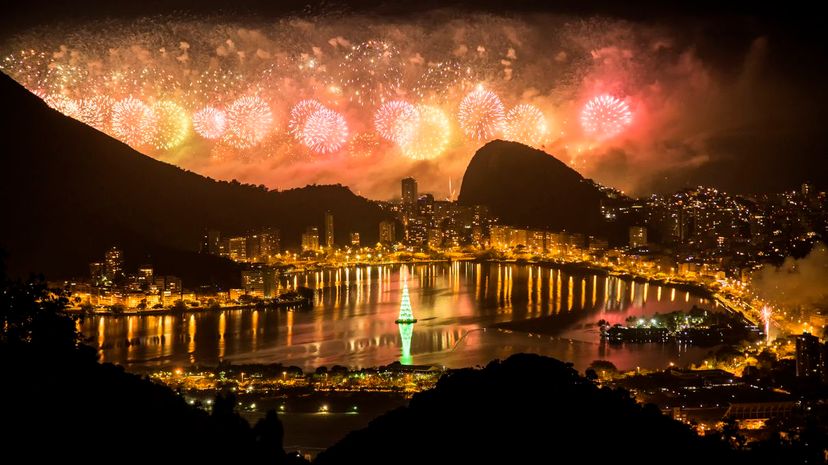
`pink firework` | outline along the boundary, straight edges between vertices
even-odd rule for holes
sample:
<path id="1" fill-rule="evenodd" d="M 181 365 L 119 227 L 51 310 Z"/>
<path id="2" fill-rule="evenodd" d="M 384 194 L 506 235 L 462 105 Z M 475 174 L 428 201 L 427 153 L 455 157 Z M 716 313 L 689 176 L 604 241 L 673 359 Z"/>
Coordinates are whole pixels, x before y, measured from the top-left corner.
<path id="1" fill-rule="evenodd" d="M 616 136 L 625 130 L 632 123 L 632 113 L 629 106 L 626 102 L 608 94 L 604 94 L 595 97 L 588 101 L 584 107 L 581 114 L 581 124 L 583 129 L 586 134 L 602 139 L 608 139 Z"/>
<path id="2" fill-rule="evenodd" d="M 480 86 L 466 95 L 460 104 L 458 114 L 459 123 L 463 132 L 467 137 L 477 140 L 489 140 L 501 133 L 504 127 L 504 107 L 500 99 L 492 92 Z"/>
<path id="3" fill-rule="evenodd" d="M 307 118 L 302 134 L 302 141 L 307 147 L 316 152 L 323 154 L 332 153 L 337 151 L 344 146 L 348 138 L 348 127 L 344 117 L 340 114 L 327 108 L 324 108 L 315 112 Z"/>
<path id="4" fill-rule="evenodd" d="M 288 131 L 296 140 L 301 142 L 303 139 L 303 132 L 308 119 L 312 114 L 325 108 L 321 103 L 316 100 L 309 99 L 298 102 L 293 108 L 290 113 L 288 124 Z"/>
<path id="5" fill-rule="evenodd" d="M 273 116 L 270 108 L 266 102 L 257 96 L 244 96 L 234 101 L 227 110 L 227 130 L 223 139 L 229 144 L 240 149 L 245 149 L 253 147 L 259 144 L 271 130 L 273 122 Z"/>
<path id="6" fill-rule="evenodd" d="M 128 97 L 113 104 L 112 113 L 111 129 L 113 134 L 122 141 L 132 146 L 139 146 L 147 143 L 150 133 L 153 117 L 151 109 L 140 100 L 132 97 Z"/>
<path id="7" fill-rule="evenodd" d="M 413 135 L 419 123 L 419 113 L 415 107 L 409 103 L 397 100 L 388 102 L 382 105 L 377 111 L 375 115 L 375 126 L 378 133 L 385 139 L 398 144 L 402 145 L 406 144 Z"/>
<path id="8" fill-rule="evenodd" d="M 218 139 L 224 134 L 227 126 L 227 116 L 224 111 L 213 107 L 207 106 L 196 112 L 192 118 L 194 130 L 201 136 L 206 139 Z"/>

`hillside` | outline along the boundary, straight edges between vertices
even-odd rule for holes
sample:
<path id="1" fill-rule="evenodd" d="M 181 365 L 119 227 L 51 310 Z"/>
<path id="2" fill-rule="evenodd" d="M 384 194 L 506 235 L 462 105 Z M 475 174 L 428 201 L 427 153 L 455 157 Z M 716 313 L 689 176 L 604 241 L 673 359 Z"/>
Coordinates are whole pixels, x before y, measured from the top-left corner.
<path id="1" fill-rule="evenodd" d="M 3 101 L 4 123 L 0 128 L 0 193 L 7 202 L 4 228 L 0 228 L 0 249 L 6 250 L 8 270 L 13 276 L 42 271 L 51 279 L 86 275 L 88 262 L 100 259 L 105 249 L 113 245 L 123 247 L 128 268 L 151 261 L 161 273 L 181 275 L 187 285 L 208 282 L 231 283 L 238 278 L 236 266 L 226 260 L 197 254 L 201 236 L 206 227 L 237 234 L 265 226 L 280 228 L 283 246 L 296 247 L 301 234 L 308 225 L 322 226 L 324 212 L 330 209 L 334 213 L 337 243 L 346 243 L 348 232 L 359 231 L 364 243 L 376 242 L 383 214 L 378 207 L 341 186 L 312 186 L 280 192 L 267 192 L 256 187 L 216 181 L 153 159 L 104 134 L 48 108 L 43 102 L 5 75 L 0 75 L 0 95 Z"/>
<path id="2" fill-rule="evenodd" d="M 488 143 L 477 151 L 466 170 L 458 200 L 463 205 L 487 205 L 493 215 L 499 218 L 502 224 L 517 226 L 593 234 L 601 234 L 605 225 L 601 213 L 601 205 L 604 195 L 594 184 L 554 157 L 544 152 L 519 143 L 496 140 Z"/>
<path id="3" fill-rule="evenodd" d="M 698 437 L 690 428 L 662 414 L 656 407 L 636 404 L 627 391 L 598 387 L 578 374 L 570 365 L 554 359 L 528 354 L 517 354 L 503 361 L 492 361 L 486 368 L 455 371 L 441 378 L 434 389 L 414 395 L 408 407 L 399 408 L 372 421 L 367 428 L 351 433 L 338 443 L 319 455 L 315 462 L 321 465 L 351 463 L 382 464 L 401 459 L 405 463 L 510 463 L 518 464 L 553 463 L 557 461 L 593 463 L 605 462 L 647 464 L 678 463 L 701 463 L 715 457 L 716 463 L 741 463 L 738 456 L 724 445 Z"/>

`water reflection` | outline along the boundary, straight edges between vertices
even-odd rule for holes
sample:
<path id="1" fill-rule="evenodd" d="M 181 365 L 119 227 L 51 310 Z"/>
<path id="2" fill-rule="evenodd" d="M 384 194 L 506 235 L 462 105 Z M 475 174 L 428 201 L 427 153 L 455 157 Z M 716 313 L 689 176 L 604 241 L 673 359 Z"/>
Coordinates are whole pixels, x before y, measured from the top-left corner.
<path id="1" fill-rule="evenodd" d="M 307 311 L 261 310 L 234 310 L 163 316 L 94 317 L 85 320 L 81 330 L 102 348 L 102 360 L 125 364 L 215 364 L 222 360 L 263 363 L 281 362 L 306 368 L 337 364 L 354 367 L 383 365 L 398 360 L 407 363 L 459 366 L 477 365 L 521 351 L 532 351 L 568 360 L 583 368 L 596 358 L 609 358 L 622 368 L 653 365 L 659 366 L 704 354 L 699 351 L 671 346 L 608 347 L 601 344 L 594 323 L 599 319 L 621 323 L 629 316 L 643 316 L 688 308 L 693 305 L 710 306 L 705 299 L 671 288 L 635 282 L 614 277 L 531 265 L 456 263 L 446 264 L 362 267 L 319 271 L 280 277 L 276 285 L 282 290 L 295 289 L 299 284 L 316 289 L 316 305 Z M 553 337 L 485 330 L 494 324 L 542 317 L 549 318 L 557 332 Z M 407 274 L 412 308 L 419 322 L 416 326 L 396 324 L 401 298 L 401 271 Z"/>

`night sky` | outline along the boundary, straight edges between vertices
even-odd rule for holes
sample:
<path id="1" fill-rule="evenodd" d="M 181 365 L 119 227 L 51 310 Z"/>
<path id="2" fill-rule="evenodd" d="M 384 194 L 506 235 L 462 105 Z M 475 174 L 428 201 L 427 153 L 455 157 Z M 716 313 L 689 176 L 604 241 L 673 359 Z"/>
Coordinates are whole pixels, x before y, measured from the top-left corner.
<path id="1" fill-rule="evenodd" d="M 417 2 L 416 8 L 381 2 L 324 3 L 290 2 L 234 2 L 233 12 L 210 2 L 135 2 L 114 6 L 102 1 L 34 2 L 13 6 L 0 22 L 2 51 L 41 39 L 46 43 L 101 40 L 91 32 L 102 20 L 132 26 L 139 18 L 148 17 L 141 32 L 165 25 L 186 23 L 189 31 L 203 26 L 205 44 L 217 37 L 215 31 L 242 27 L 263 33 L 272 48 L 276 47 L 267 30 L 286 18 L 299 17 L 314 25 L 304 40 L 330 54 L 326 44 L 335 36 L 342 44 L 359 42 L 364 29 L 395 42 L 407 60 L 453 53 L 459 56 L 484 38 L 516 52 L 509 55 L 509 82 L 489 83 L 506 102 L 530 102 L 550 114 L 556 129 L 569 131 L 566 136 L 541 147 L 589 177 L 634 194 L 670 191 L 694 185 L 709 185 L 736 193 L 771 192 L 795 188 L 805 180 L 828 189 L 828 173 L 825 160 L 828 149 L 823 129 L 828 101 L 824 87 L 828 56 L 820 15 L 789 3 L 787 12 L 744 2 L 719 7 L 710 2 L 693 2 L 692 6 L 672 6 L 654 1 L 622 6 L 612 2 L 555 2 L 555 6 L 538 5 L 534 2 L 438 2 Z M 423 190 L 447 196 L 449 178 L 457 185 L 470 156 L 481 144 L 457 143 L 435 160 L 413 161 L 392 154 L 370 159 L 293 157 L 279 150 L 263 159 L 247 156 L 215 156 L 215 148 L 194 142 L 173 153 L 148 153 L 158 158 L 215 178 L 242 180 L 278 189 L 314 183 L 341 183 L 370 198 L 388 198 L 398 193 L 398 179 L 410 175 L 417 177 Z M 589 144 L 571 134 L 579 103 L 597 91 L 625 95 L 634 110 L 634 122 L 622 136 Z M 351 108 L 343 111 L 353 132 L 360 130 L 359 113 Z M 173 41 L 180 28 L 171 27 L 157 33 Z M 496 69 L 493 81 L 503 77 L 503 69 Z M 590 145 L 585 154 L 575 150 Z M 416 39 L 427 35 L 426 44 Z"/>

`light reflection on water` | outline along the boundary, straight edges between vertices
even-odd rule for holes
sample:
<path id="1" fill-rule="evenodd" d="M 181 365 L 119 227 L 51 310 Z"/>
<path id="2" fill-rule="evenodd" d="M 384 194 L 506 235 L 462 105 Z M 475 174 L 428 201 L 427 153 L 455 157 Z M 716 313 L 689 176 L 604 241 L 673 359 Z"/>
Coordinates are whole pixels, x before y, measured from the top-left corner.
<path id="1" fill-rule="evenodd" d="M 395 324 L 401 299 L 400 266 L 380 266 L 325 270 L 280 278 L 279 287 L 286 289 L 300 285 L 317 289 L 316 305 L 311 309 L 294 312 L 276 309 L 258 310 L 233 310 L 161 316 L 98 316 L 86 319 L 81 326 L 84 334 L 102 347 L 102 361 L 133 365 L 215 364 L 224 359 L 237 363 L 281 363 L 308 368 L 338 364 L 356 368 L 383 365 L 395 361 L 456 367 L 482 365 L 517 352 L 534 352 L 573 362 L 581 370 L 596 358 L 609 359 L 622 369 L 666 366 L 670 361 L 680 364 L 698 360 L 707 350 L 654 344 L 615 347 L 602 344 L 594 323 L 603 318 L 611 323 L 622 322 L 629 316 L 644 316 L 711 304 L 685 291 L 594 274 L 532 265 L 457 263 L 408 266 L 408 282 L 412 306 L 418 322 L 408 329 Z M 554 337 L 496 330 L 490 325 L 539 317 L 551 318 L 557 331 Z"/>

